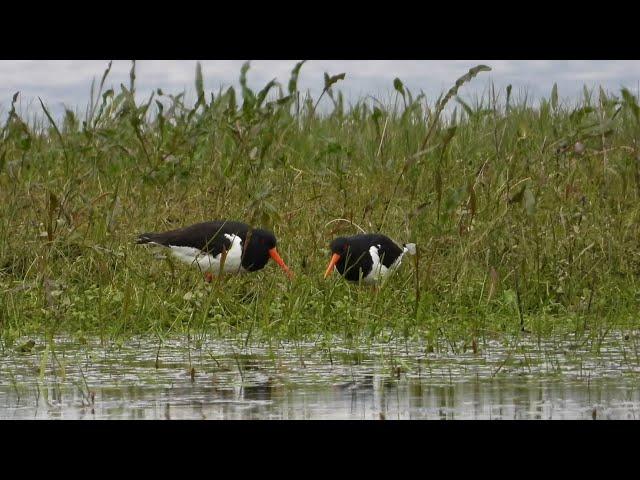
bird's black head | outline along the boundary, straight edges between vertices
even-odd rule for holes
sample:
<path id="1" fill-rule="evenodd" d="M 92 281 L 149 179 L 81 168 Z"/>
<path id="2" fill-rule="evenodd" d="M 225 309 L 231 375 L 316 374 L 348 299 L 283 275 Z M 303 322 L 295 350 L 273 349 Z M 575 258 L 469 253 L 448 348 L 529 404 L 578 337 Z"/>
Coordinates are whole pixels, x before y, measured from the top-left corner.
<path id="1" fill-rule="evenodd" d="M 276 247 L 277 242 L 274 234 L 268 230 L 260 229 L 254 229 L 248 235 L 249 240 L 243 256 L 242 263 L 243 267 L 250 271 L 254 271 L 262 269 L 271 257 L 291 278 L 291 272 L 278 253 Z"/>
<path id="2" fill-rule="evenodd" d="M 374 245 L 378 242 L 378 236 L 369 234 L 364 234 L 347 237 L 336 237 L 330 244 L 332 256 L 325 272 L 325 279 L 329 276 L 334 268 L 348 280 L 358 281 L 359 277 L 361 273 L 365 275 L 370 271 L 372 264 L 372 258 L 369 252 L 370 247 Z"/>
<path id="3" fill-rule="evenodd" d="M 324 275 L 324 279 L 328 277 L 335 267 L 341 274 L 344 272 L 345 260 L 349 257 L 350 247 L 350 239 L 343 237 L 337 237 L 330 243 L 330 247 L 332 255 Z"/>
<path id="4" fill-rule="evenodd" d="M 251 231 L 250 245 L 254 245 L 260 250 L 264 251 L 267 256 L 270 249 L 275 248 L 277 243 L 275 235 L 271 232 L 267 230 L 261 229 L 255 229 Z"/>
<path id="5" fill-rule="evenodd" d="M 349 240 L 345 237 L 336 237 L 330 244 L 331 254 L 337 254 L 341 256 L 346 254 L 349 248 Z"/>

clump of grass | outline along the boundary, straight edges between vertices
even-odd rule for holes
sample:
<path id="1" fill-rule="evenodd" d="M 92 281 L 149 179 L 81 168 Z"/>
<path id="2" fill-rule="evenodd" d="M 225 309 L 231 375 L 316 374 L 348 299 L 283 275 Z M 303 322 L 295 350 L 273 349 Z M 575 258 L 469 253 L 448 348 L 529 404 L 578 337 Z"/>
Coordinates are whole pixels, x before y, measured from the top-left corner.
<path id="1" fill-rule="evenodd" d="M 256 93 L 247 86 L 248 63 L 242 68 L 240 92 L 230 89 L 206 96 L 200 68 L 196 68 L 196 104 L 185 105 L 184 94 L 170 95 L 158 90 L 140 104 L 135 101 L 135 64 L 131 71 L 129 87 L 106 88 L 110 64 L 82 119 L 68 110 L 62 123 L 54 121 L 42 99 L 42 115 L 28 123 L 16 113 L 13 102 L 0 134 L 0 335 L 9 339 L 34 332 L 96 334 L 109 338 L 144 332 L 162 337 L 180 331 L 267 341 L 340 338 L 344 343 L 420 337 L 430 345 L 463 343 L 474 346 L 495 335 L 569 332 L 597 336 L 612 329 L 637 329 L 640 205 L 639 111 L 636 97 L 624 89 L 619 96 L 600 90 L 596 101 L 590 91 L 573 106 L 559 103 L 557 88 L 535 107 L 498 92 L 476 98 L 475 106 L 458 97 L 460 87 L 485 68 L 474 68 L 433 105 L 423 95 L 415 96 L 397 78 L 393 85 L 403 104 L 361 100 L 346 109 L 341 95 L 332 89 L 345 75 L 326 75 L 322 98 L 314 99 L 297 91 L 301 61 L 293 69 L 286 93 L 275 80 Z M 298 274 L 291 283 L 274 267 L 248 276 L 204 284 L 198 271 L 155 257 L 132 242 L 135 234 L 218 218 L 239 219 L 274 230 L 279 240 L 279 252 Z M 419 255 L 378 293 L 334 279 L 321 280 L 332 236 L 357 232 L 355 225 L 419 244 Z M 320 100 L 334 104 L 329 112 L 316 108 Z M 443 115 L 448 100 L 457 99 L 455 109 Z"/>

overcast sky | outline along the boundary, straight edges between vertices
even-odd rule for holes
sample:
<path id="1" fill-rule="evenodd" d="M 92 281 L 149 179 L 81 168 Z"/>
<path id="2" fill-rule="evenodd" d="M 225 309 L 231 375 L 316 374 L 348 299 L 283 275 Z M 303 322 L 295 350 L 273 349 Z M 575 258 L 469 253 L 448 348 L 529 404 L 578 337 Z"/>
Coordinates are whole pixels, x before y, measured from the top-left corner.
<path id="1" fill-rule="evenodd" d="M 580 95 L 584 84 L 590 87 L 601 85 L 607 90 L 617 92 L 623 85 L 637 93 L 640 77 L 640 61 L 555 61 L 472 60 L 432 61 L 310 60 L 302 68 L 299 80 L 299 90 L 310 90 L 315 97 L 322 89 L 324 71 L 331 75 L 346 72 L 346 79 L 338 85 L 348 99 L 354 100 L 367 94 L 386 99 L 393 90 L 393 79 L 398 76 L 411 91 L 418 94 L 421 89 L 431 99 L 450 86 L 471 67 L 482 63 L 492 67 L 492 72 L 482 74 L 459 91 L 464 98 L 479 94 L 493 82 L 500 88 L 512 83 L 514 95 L 527 90 L 530 97 L 548 96 L 555 81 L 558 85 L 560 97 L 570 101 Z M 92 77 L 98 83 L 109 61 L 68 60 L 64 61 L 43 60 L 13 61 L 0 61 L 0 113 L 5 116 L 13 94 L 20 90 L 20 107 L 23 112 L 39 110 L 38 96 L 56 113 L 63 112 L 63 105 L 83 112 L 88 102 Z M 136 84 L 139 97 L 147 97 L 153 89 L 161 88 L 165 93 L 194 92 L 196 60 L 136 61 Z M 259 89 L 275 77 L 285 88 L 296 60 L 253 60 L 247 77 L 251 89 Z M 206 90 L 217 92 L 219 87 L 237 86 L 240 69 L 245 60 L 229 61 L 201 60 Z M 121 82 L 128 87 L 131 62 L 127 60 L 115 60 L 106 84 L 118 91 Z"/>

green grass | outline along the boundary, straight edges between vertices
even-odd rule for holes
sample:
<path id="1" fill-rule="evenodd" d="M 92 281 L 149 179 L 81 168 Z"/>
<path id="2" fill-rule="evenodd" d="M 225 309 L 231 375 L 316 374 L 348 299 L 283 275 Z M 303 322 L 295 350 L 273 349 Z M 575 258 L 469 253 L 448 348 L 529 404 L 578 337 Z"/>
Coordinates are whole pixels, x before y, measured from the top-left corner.
<path id="1" fill-rule="evenodd" d="M 116 337 L 144 333 L 161 337 L 177 333 L 235 336 L 244 340 L 358 342 L 419 338 L 436 348 L 444 343 L 455 350 L 469 349 L 486 338 L 528 331 L 540 336 L 574 332 L 595 337 L 638 327 L 640 252 L 638 248 L 640 204 L 640 109 L 631 93 L 588 92 L 572 106 L 559 103 L 557 89 L 535 107 L 509 97 L 512 90 L 486 93 L 471 105 L 456 96 L 482 69 L 473 70 L 437 101 L 413 95 L 397 80 L 389 105 L 366 98 L 348 107 L 335 89 L 341 76 L 325 76 L 326 91 L 315 100 L 297 90 L 297 70 L 286 87 L 270 83 L 259 93 L 247 88 L 248 68 L 242 68 L 241 87 L 206 95 L 197 69 L 195 107 L 159 91 L 140 105 L 133 100 L 134 82 L 116 92 L 99 87 L 84 119 L 69 111 L 57 125 L 42 103 L 42 112 L 27 123 L 11 108 L 0 134 L 0 336 L 7 341 L 23 335 L 64 333 Z M 198 270 L 168 260 L 156 259 L 151 250 L 133 244 L 137 232 L 166 230 L 202 220 L 237 219 L 275 231 L 279 252 L 297 276 L 290 282 L 272 261 L 262 272 L 205 285 Z M 326 281 L 321 278 L 329 258 L 328 244 L 335 235 L 357 233 L 355 225 L 418 244 L 418 256 L 409 258 L 381 291 L 346 283 L 336 275 Z"/>

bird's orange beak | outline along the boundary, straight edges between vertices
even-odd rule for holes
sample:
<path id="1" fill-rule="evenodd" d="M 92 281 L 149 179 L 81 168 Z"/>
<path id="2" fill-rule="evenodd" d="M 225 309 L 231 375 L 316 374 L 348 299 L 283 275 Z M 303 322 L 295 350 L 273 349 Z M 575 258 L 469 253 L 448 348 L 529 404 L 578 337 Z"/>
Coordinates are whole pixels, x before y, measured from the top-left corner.
<path id="1" fill-rule="evenodd" d="M 269 254 L 274 261 L 282 268 L 287 275 L 291 278 L 293 277 L 293 273 L 291 271 L 280 256 L 279 255 L 276 248 L 275 247 L 269 250 Z"/>
<path id="2" fill-rule="evenodd" d="M 325 279 L 330 275 L 334 268 L 336 264 L 340 259 L 341 257 L 338 253 L 334 253 L 331 258 L 327 268 L 325 272 L 324 277 Z"/>

